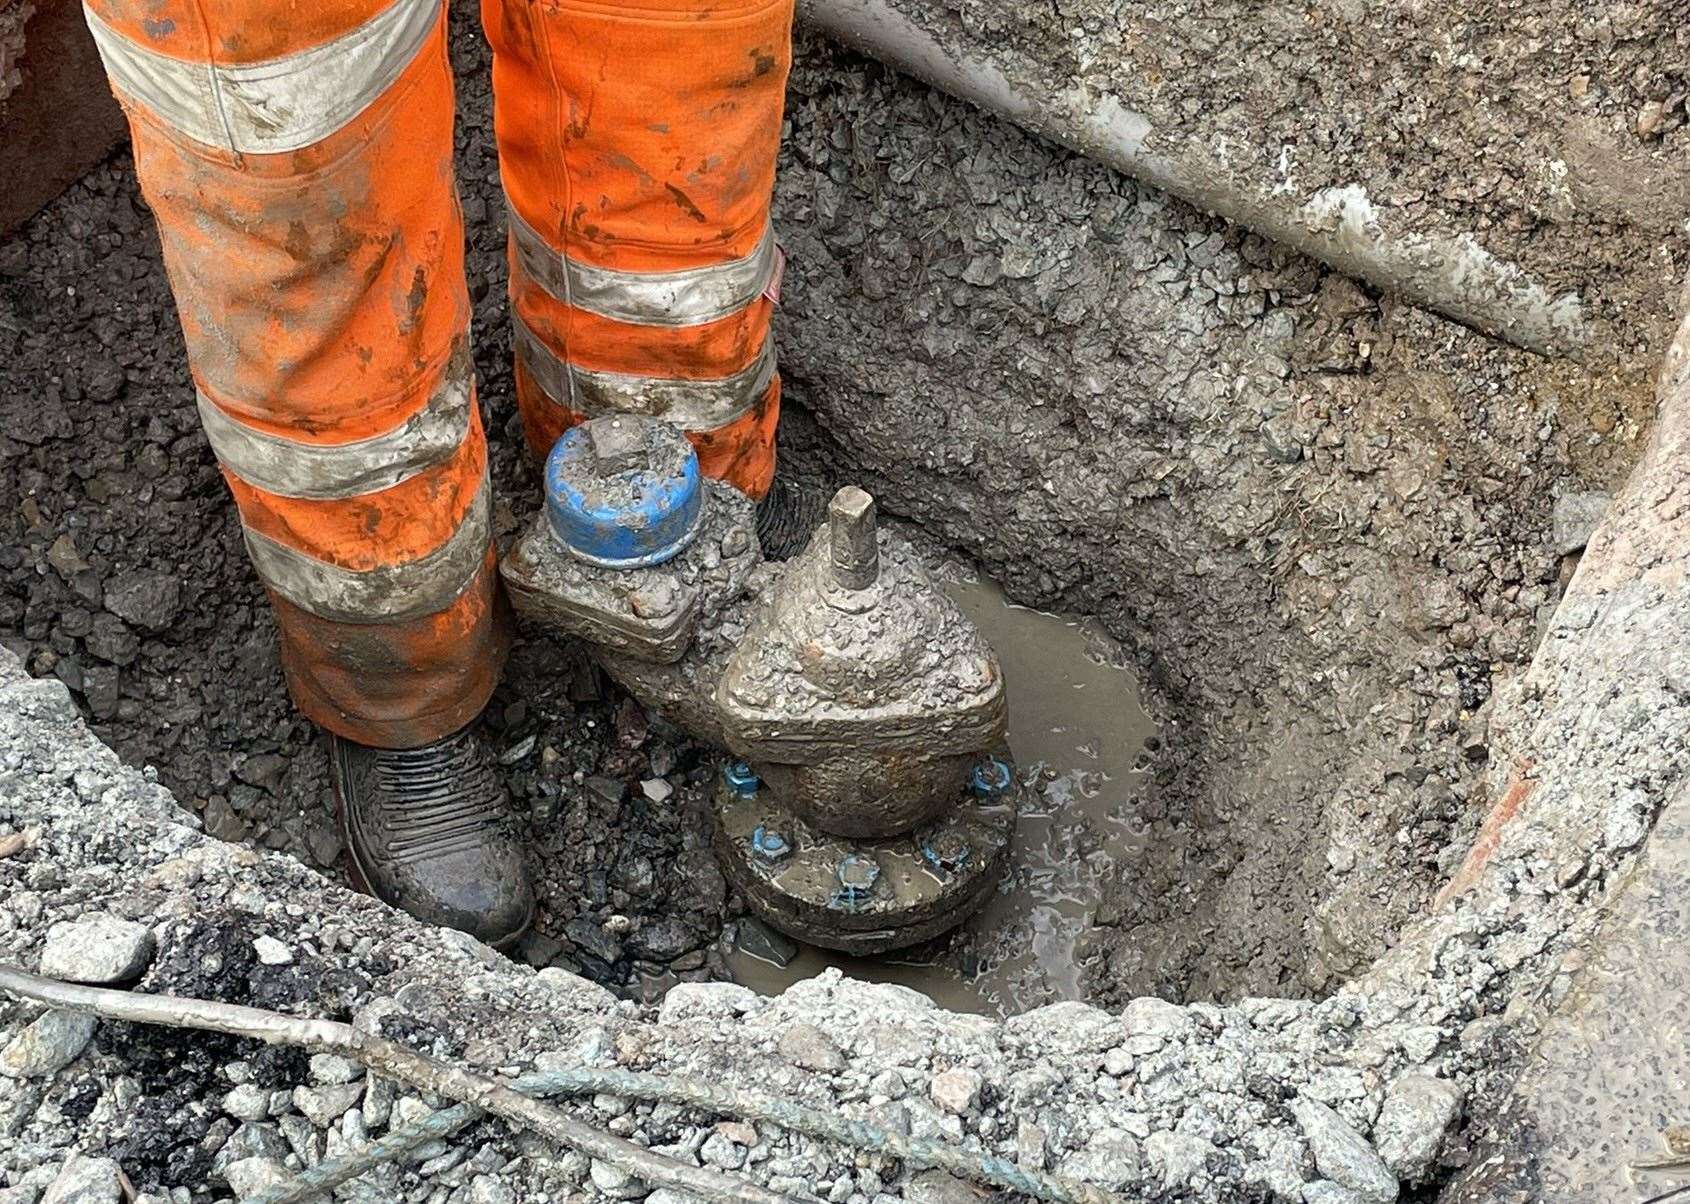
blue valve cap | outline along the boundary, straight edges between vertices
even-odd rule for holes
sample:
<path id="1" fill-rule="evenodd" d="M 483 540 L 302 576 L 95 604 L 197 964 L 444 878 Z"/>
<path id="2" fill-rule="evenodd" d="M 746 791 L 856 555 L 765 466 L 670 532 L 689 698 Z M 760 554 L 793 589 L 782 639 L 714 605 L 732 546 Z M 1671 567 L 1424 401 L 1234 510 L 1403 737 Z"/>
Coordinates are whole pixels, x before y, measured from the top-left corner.
<path id="1" fill-rule="evenodd" d="M 703 514 L 704 494 L 696 453 L 683 434 L 664 421 L 631 415 L 594 418 L 565 432 L 555 443 L 547 459 L 545 474 L 546 507 L 552 530 L 573 555 L 590 563 L 613 568 L 634 568 L 663 563 L 681 552 L 697 534 Z"/>

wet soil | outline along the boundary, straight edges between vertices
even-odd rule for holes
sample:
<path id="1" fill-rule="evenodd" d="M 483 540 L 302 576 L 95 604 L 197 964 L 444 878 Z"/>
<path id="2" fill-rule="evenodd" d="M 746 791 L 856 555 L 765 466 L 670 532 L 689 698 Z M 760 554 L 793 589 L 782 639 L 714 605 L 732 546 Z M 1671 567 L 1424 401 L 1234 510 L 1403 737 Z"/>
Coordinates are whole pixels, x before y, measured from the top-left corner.
<path id="1" fill-rule="evenodd" d="M 1527 660 L 1559 588 L 1560 555 L 1547 540 L 1556 495 L 1616 482 L 1633 460 L 1650 416 L 1646 372 L 1539 360 L 1364 291 L 1325 270 L 831 46 L 801 39 L 776 205 L 790 260 L 779 331 L 790 416 L 784 428 L 788 471 L 858 480 L 935 542 L 977 561 L 1018 603 L 1098 617 L 1127 650 L 1164 726 L 1124 857 L 1108 857 L 1097 921 L 1076 955 L 1094 999 L 1326 991 L 1378 953 L 1432 892 L 1483 807 L 1484 707 L 1495 685 Z M 333 874 L 341 853 L 328 813 L 324 755 L 282 690 L 273 622 L 242 550 L 233 509 L 201 432 L 151 222 L 120 154 L 0 246 L 0 636 L 37 673 L 65 680 L 101 736 L 132 764 L 150 764 L 216 835 L 291 850 Z M 537 933 L 520 952 L 650 998 L 681 978 L 727 975 L 720 934 L 741 913 L 709 855 L 704 803 L 714 757 L 613 691 L 570 647 L 524 631 L 484 724 L 532 832 L 544 897 Z M 487 48 L 462 4 L 453 13 L 460 122 L 456 133 L 481 403 L 492 447 L 497 536 L 507 540 L 537 499 L 515 413 Z M 1065 944 L 1072 917 L 1058 912 L 1049 931 Z"/>

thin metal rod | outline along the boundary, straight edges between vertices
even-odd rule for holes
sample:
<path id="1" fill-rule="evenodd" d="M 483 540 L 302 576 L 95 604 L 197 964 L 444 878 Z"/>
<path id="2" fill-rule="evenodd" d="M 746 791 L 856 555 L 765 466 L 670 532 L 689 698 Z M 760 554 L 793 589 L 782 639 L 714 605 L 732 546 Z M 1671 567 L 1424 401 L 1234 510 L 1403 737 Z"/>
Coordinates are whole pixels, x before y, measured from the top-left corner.
<path id="1" fill-rule="evenodd" d="M 337 1022 L 300 1019 L 252 1007 L 165 995 L 151 995 L 65 983 L 0 964 L 0 990 L 65 1010 L 125 1021 L 218 1032 L 346 1056 L 414 1088 L 443 1095 L 523 1125 L 656 1186 L 670 1187 L 722 1204 L 793 1204 L 791 1198 L 737 1178 L 687 1165 L 604 1132 L 522 1094 L 505 1083 L 435 1061 L 390 1040 Z"/>
<path id="2" fill-rule="evenodd" d="M 1117 1204 L 1118 1197 L 1092 1186 L 1020 1167 L 1008 1160 L 916 1137 L 905 1137 L 882 1127 L 775 1097 L 684 1076 L 668 1076 L 621 1070 L 584 1067 L 527 1075 L 511 1084 L 517 1091 L 538 1096 L 609 1094 L 631 1099 L 679 1104 L 709 1113 L 761 1121 L 794 1132 L 829 1139 L 847 1147 L 895 1157 L 917 1168 L 942 1170 L 962 1178 L 1058 1204 Z M 300 1204 L 422 1144 L 448 1135 L 474 1120 L 480 1113 L 464 1105 L 431 1114 L 384 1139 L 380 1152 L 373 1146 L 324 1161 L 290 1183 L 245 1200 L 242 1204 Z"/>

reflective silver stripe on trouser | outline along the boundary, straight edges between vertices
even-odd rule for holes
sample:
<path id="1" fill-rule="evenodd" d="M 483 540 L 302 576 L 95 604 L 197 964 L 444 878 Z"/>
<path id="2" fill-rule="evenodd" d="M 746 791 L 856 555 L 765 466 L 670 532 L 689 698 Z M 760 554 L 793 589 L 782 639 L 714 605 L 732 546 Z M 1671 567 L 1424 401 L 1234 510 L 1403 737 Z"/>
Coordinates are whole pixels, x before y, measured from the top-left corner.
<path id="1" fill-rule="evenodd" d="M 513 334 L 518 361 L 553 403 L 589 417 L 604 413 L 629 413 L 661 418 L 685 430 L 706 431 L 723 427 L 753 410 L 765 396 L 774 377 L 776 364 L 773 336 L 769 334 L 753 364 L 731 376 L 715 379 L 692 379 L 642 376 L 594 371 L 561 360 L 518 316 L 513 315 Z"/>
<path id="2" fill-rule="evenodd" d="M 451 457 L 462 445 L 470 429 L 471 367 L 467 353 L 454 354 L 443 377 L 423 408 L 394 429 L 353 442 L 329 445 L 305 443 L 245 426 L 199 392 L 198 408 L 207 437 L 220 463 L 247 484 L 279 496 L 306 499 L 343 499 L 390 488 Z"/>
<path id="3" fill-rule="evenodd" d="M 696 268 L 658 272 L 623 272 L 596 267 L 573 260 L 551 246 L 507 204 L 511 235 L 522 271 L 555 300 L 609 319 L 644 325 L 683 327 L 711 322 L 735 314 L 753 303 L 768 287 L 777 268 L 778 254 L 772 228 L 767 225 L 756 247 L 748 256 Z"/>
<path id="4" fill-rule="evenodd" d="M 240 153 L 280 153 L 313 145 L 347 124 L 392 84 L 412 61 L 437 21 L 442 0 L 395 0 L 387 8 L 340 37 L 296 53 L 248 64 L 213 64 L 172 58 L 140 44 L 113 28 L 85 5 L 85 16 L 113 85 L 185 137 Z"/>
<path id="5" fill-rule="evenodd" d="M 296 606 L 323 619 L 353 623 L 394 623 L 437 613 L 449 607 L 476 578 L 482 568 L 490 543 L 490 489 L 485 477 L 457 530 L 441 546 L 412 561 L 357 571 L 324 562 L 247 528 L 243 532 L 250 558 L 261 580 Z"/>

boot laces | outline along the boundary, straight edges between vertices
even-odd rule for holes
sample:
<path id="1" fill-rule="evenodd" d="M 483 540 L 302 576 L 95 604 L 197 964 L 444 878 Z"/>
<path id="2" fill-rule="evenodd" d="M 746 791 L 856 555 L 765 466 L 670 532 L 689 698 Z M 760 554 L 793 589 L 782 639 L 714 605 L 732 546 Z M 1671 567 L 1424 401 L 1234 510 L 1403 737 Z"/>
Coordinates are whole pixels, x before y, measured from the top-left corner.
<path id="1" fill-rule="evenodd" d="M 373 768 L 384 807 L 390 850 L 397 856 L 427 856 L 452 852 L 481 843 L 487 831 L 499 827 L 503 818 L 503 793 L 485 759 L 466 734 L 414 749 L 377 751 Z"/>

